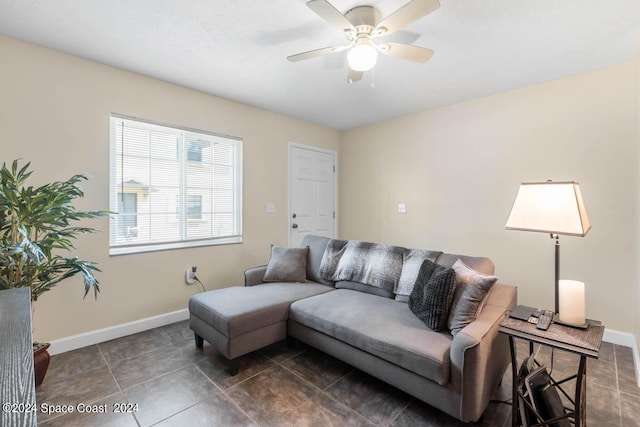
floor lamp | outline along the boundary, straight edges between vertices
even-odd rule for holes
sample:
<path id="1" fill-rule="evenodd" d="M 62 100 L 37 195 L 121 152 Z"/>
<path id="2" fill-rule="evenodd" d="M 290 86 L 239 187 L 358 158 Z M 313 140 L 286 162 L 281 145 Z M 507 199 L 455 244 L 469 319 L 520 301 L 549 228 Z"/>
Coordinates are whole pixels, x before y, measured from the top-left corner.
<path id="1" fill-rule="evenodd" d="M 555 313 L 559 313 L 559 262 L 560 252 L 559 235 L 585 236 L 591 227 L 587 215 L 581 194 L 579 183 L 571 181 L 567 182 L 560 182 L 549 181 L 541 182 L 521 183 L 505 228 L 509 230 L 516 230 L 548 233 L 555 242 Z"/>

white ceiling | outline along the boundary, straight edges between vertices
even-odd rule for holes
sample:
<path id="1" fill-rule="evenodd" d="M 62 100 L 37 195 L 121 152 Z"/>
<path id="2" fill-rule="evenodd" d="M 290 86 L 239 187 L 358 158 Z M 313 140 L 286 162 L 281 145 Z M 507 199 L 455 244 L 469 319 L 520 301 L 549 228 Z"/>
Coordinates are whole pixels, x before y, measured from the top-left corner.
<path id="1" fill-rule="evenodd" d="M 302 0 L 0 0 L 0 34 L 65 52 L 311 122 L 334 129 L 343 130 L 382 120 L 586 71 L 632 59 L 640 40 L 640 0 L 441 0 L 441 8 L 387 38 L 434 49 L 436 53 L 428 63 L 419 64 L 381 55 L 373 72 L 366 72 L 362 82 L 347 84 L 346 51 L 295 63 L 285 60 L 288 55 L 345 42 L 344 36 L 309 9 Z M 357 5 L 370 5 L 379 9 L 383 18 L 404 4 L 406 0 L 328 0 L 342 13 Z"/>

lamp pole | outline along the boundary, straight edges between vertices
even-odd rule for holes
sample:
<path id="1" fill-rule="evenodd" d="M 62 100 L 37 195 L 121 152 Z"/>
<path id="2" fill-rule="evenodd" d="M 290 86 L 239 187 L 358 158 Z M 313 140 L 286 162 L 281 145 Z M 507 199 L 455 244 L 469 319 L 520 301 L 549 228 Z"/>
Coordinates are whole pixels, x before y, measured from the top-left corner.
<path id="1" fill-rule="evenodd" d="M 559 312 L 559 269 L 560 253 L 559 234 L 551 234 L 550 237 L 555 240 L 555 285 L 554 283 L 555 289 L 555 313 L 558 314 Z"/>

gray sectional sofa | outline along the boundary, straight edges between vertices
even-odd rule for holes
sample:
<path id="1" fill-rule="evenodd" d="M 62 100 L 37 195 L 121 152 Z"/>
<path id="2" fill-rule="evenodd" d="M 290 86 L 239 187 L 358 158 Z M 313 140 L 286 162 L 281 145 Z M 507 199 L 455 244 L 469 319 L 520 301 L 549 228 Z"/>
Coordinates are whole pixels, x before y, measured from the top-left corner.
<path id="1" fill-rule="evenodd" d="M 217 348 L 228 360 L 231 374 L 237 373 L 237 357 L 283 339 L 297 339 L 380 379 L 464 422 L 478 421 L 510 362 L 507 338 L 498 334 L 499 321 L 516 303 L 516 287 L 492 282 L 471 308 L 473 316 L 461 325 L 451 318 L 455 307 L 467 310 L 459 281 L 466 272 L 487 278 L 495 272 L 490 259 L 378 245 L 366 244 L 364 249 L 345 241 L 339 241 L 317 236 L 307 236 L 301 246 L 309 250 L 296 255 L 306 257 L 302 281 L 283 282 L 278 280 L 280 272 L 289 268 L 275 261 L 273 251 L 269 265 L 250 269 L 245 272 L 245 286 L 235 286 L 196 295 L 189 300 L 190 325 L 196 335 L 196 345 L 201 347 L 204 339 Z M 436 331 L 430 328 L 416 315 L 416 292 L 411 289 L 425 259 L 433 261 L 441 273 L 450 268 L 461 274 L 456 276 L 456 293 L 450 292 L 447 301 L 453 301 L 446 328 Z M 471 268 L 460 273 L 459 265 Z"/>

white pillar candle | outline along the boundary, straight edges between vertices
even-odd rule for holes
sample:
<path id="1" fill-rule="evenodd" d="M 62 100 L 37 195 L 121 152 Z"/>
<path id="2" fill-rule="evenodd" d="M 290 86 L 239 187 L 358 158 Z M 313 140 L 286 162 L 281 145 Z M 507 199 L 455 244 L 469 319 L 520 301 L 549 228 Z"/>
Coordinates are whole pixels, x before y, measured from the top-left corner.
<path id="1" fill-rule="evenodd" d="M 583 282 L 572 280 L 559 280 L 559 320 L 562 322 L 573 325 L 584 325 L 586 321 L 585 310 L 585 285 Z"/>

